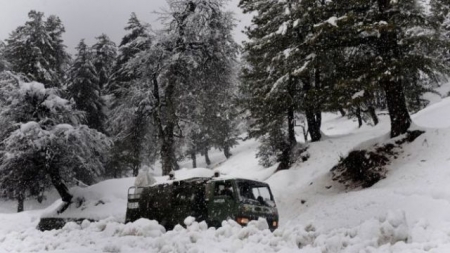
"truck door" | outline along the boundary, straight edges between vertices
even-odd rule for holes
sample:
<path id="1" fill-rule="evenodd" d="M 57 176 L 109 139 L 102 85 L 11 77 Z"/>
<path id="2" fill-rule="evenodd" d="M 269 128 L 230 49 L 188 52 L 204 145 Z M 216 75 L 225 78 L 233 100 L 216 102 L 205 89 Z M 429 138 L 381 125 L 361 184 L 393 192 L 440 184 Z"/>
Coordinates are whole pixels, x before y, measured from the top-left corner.
<path id="1" fill-rule="evenodd" d="M 235 185 L 233 181 L 229 180 L 222 181 L 212 181 L 208 187 L 209 189 L 209 195 L 210 197 L 208 203 L 208 220 L 211 226 L 219 227 L 223 220 L 231 219 L 235 220 L 236 208 L 237 194 Z"/>

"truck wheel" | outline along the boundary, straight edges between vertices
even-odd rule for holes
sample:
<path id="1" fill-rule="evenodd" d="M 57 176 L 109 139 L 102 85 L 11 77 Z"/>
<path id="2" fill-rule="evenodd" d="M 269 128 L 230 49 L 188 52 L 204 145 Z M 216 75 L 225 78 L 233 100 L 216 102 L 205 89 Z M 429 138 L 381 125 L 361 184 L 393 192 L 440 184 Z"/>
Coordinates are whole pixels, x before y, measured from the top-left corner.
<path id="1" fill-rule="evenodd" d="M 208 222 L 209 227 L 213 227 L 217 229 L 217 228 L 221 227 L 221 222 L 217 221 L 210 221 L 212 222 Z"/>

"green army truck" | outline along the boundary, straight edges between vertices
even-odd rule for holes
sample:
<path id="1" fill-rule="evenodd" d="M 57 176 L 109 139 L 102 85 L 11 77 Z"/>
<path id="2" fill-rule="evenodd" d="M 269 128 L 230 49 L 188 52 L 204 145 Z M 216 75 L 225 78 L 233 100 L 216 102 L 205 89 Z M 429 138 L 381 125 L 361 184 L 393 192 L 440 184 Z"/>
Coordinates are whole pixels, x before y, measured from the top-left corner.
<path id="1" fill-rule="evenodd" d="M 183 224 L 184 219 L 189 216 L 195 217 L 197 221 L 205 221 L 210 226 L 219 227 L 222 221 L 230 219 L 234 220 L 242 225 L 246 225 L 252 220 L 256 220 L 261 217 L 266 219 L 271 230 L 275 230 L 278 226 L 278 213 L 272 193 L 269 185 L 263 182 L 245 179 L 223 179 L 222 178 L 194 178 L 183 180 L 171 181 L 146 187 L 130 187 L 128 193 L 128 201 L 126 215 L 126 222 L 132 222 L 140 218 L 144 218 L 156 220 L 167 229 L 171 229 L 178 224 Z"/>

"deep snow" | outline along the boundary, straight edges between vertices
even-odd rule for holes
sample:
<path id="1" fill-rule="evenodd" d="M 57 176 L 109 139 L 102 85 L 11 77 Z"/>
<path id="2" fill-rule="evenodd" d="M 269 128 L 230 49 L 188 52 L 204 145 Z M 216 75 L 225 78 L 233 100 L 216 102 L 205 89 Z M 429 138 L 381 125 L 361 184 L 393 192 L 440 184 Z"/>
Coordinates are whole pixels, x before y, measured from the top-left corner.
<path id="1" fill-rule="evenodd" d="M 446 98 L 413 115 L 413 120 L 417 128 L 425 129 L 426 133 L 410 144 L 405 145 L 402 153 L 388 166 L 389 170 L 386 178 L 368 189 L 347 191 L 340 185 L 331 180 L 330 170 L 340 158 L 353 149 L 364 147 L 378 141 L 384 141 L 388 138 L 389 122 L 388 116 L 381 116 L 381 122 L 377 127 L 365 126 L 358 130 L 357 123 L 334 114 L 324 114 L 322 131 L 327 135 L 322 142 L 311 144 L 308 151 L 310 155 L 309 161 L 296 164 L 291 170 L 274 173 L 276 167 L 262 168 L 255 157 L 257 142 L 249 139 L 232 150 L 233 156 L 227 161 L 219 151 L 211 153 L 213 164 L 207 169 L 190 169 L 190 161 L 182 162 L 183 169 L 175 174 L 178 179 L 194 176 L 211 175 L 213 169 L 219 169 L 223 175 L 264 180 L 270 184 L 275 196 L 280 215 L 280 228 L 271 234 L 264 221 L 256 221 L 243 229 L 233 221 L 225 222 L 220 229 L 208 229 L 204 223 L 197 223 L 187 219 L 187 229 L 180 226 L 167 232 L 154 221 L 141 220 L 128 224 L 122 224 L 125 212 L 127 188 L 133 184 L 133 178 L 109 180 L 87 188 L 72 188 L 76 196 L 84 196 L 88 200 L 83 208 L 72 208 L 64 215 L 90 215 L 103 220 L 94 223 L 86 222 L 80 225 L 69 223 L 61 230 L 41 232 L 35 229 L 41 215 L 53 211 L 60 202 L 51 202 L 56 198 L 50 194 L 43 206 L 29 200 L 24 207 L 30 211 L 14 214 L 15 202 L 0 202 L 0 248 L 0 252 L 216 252 L 450 252 L 450 187 L 447 182 L 450 178 L 450 98 Z M 166 177 L 156 177 L 157 181 L 164 181 Z M 200 161 L 199 166 L 207 167 Z"/>

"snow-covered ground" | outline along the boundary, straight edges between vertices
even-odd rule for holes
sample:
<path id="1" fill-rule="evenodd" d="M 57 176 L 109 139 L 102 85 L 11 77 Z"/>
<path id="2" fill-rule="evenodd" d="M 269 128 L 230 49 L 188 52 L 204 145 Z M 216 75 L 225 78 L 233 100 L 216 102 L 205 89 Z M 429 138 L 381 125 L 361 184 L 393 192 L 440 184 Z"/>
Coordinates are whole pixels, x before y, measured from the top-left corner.
<path id="1" fill-rule="evenodd" d="M 450 252 L 450 157 L 450 98 L 446 98 L 413 115 L 415 126 L 427 131 L 412 143 L 405 146 L 402 153 L 390 164 L 387 178 L 368 189 L 347 191 L 340 185 L 332 181 L 329 171 L 339 159 L 353 149 L 387 138 L 389 129 L 389 118 L 381 115 L 381 123 L 375 127 L 367 126 L 357 129 L 357 123 L 337 115 L 325 114 L 322 128 L 326 136 L 322 142 L 311 144 L 309 150 L 310 158 L 306 162 L 296 164 L 291 170 L 274 173 L 276 167 L 262 168 L 255 157 L 257 142 L 253 140 L 244 141 L 232 150 L 233 156 L 227 160 L 220 151 L 209 154 L 213 163 L 208 169 L 190 169 L 191 161 L 182 162 L 183 169 L 176 174 L 178 178 L 212 174 L 211 168 L 218 169 L 225 175 L 263 180 L 269 183 L 275 195 L 280 215 L 280 228 L 271 234 L 264 221 L 256 221 L 243 228 L 231 221 L 223 223 L 223 228 L 209 230 L 204 223 L 197 223 L 187 219 L 187 229 L 180 226 L 167 232 L 154 221 L 142 220 L 127 224 L 122 223 L 125 213 L 127 188 L 133 184 L 133 178 L 105 181 L 91 187 L 71 189 L 77 196 L 84 196 L 95 204 L 69 211 L 67 215 L 80 215 L 79 210 L 103 220 L 91 223 L 86 221 L 82 224 L 68 223 L 63 229 L 43 232 L 36 229 L 40 216 L 55 209 L 60 202 L 54 202 L 56 196 L 49 194 L 43 205 L 32 201 L 26 202 L 25 209 L 30 210 L 19 214 L 14 213 L 16 202 L 0 202 L 0 253 L 9 252 L 284 252 Z M 202 160 L 198 165 L 206 167 Z M 157 177 L 161 182 L 165 177 Z"/>

